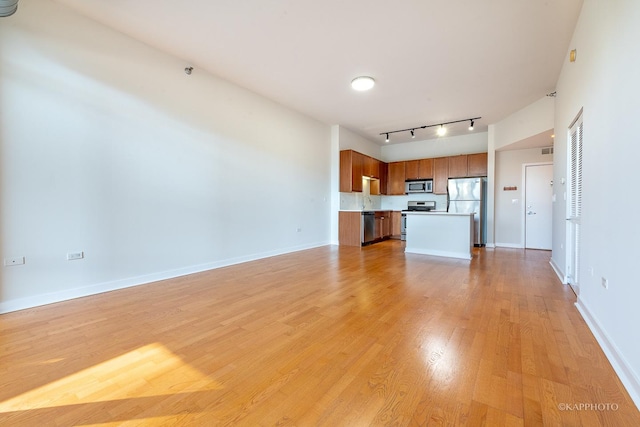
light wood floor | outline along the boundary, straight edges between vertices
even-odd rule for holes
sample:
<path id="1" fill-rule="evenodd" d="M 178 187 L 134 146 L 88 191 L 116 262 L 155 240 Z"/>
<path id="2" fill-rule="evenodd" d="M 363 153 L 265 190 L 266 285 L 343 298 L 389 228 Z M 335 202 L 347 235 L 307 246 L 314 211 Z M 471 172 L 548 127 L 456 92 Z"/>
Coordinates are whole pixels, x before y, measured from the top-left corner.
<path id="1" fill-rule="evenodd" d="M 401 241 L 390 241 L 364 248 L 325 247 L 0 316 L 0 426 L 45 425 L 287 425 L 310 426 L 415 425 L 640 426 L 640 415 L 575 308 L 575 295 L 558 281 L 549 265 L 549 252 L 505 249 L 477 250 L 473 262 L 404 254 Z"/>

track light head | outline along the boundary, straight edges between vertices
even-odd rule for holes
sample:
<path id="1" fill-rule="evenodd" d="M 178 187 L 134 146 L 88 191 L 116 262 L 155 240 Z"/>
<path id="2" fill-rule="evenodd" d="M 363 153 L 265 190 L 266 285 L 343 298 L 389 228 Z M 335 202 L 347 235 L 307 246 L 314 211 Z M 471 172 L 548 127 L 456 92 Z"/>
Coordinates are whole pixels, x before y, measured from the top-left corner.
<path id="1" fill-rule="evenodd" d="M 440 126 L 437 131 L 437 135 L 439 136 L 443 136 L 445 135 L 447 131 L 443 124 L 440 124 Z"/>
<path id="2" fill-rule="evenodd" d="M 414 138 L 415 138 L 414 130 L 413 129 L 409 132 L 411 133 L 411 137 Z"/>
<path id="3" fill-rule="evenodd" d="M 389 142 L 389 133 L 386 133 L 386 137 L 385 142 Z"/>
<path id="4" fill-rule="evenodd" d="M 186 67 L 184 70 L 187 75 L 191 75 L 193 70 L 193 67 L 189 66 L 191 67 Z"/>
<path id="5" fill-rule="evenodd" d="M 468 129 L 471 131 L 474 129 L 474 120 L 472 120 L 474 119 L 470 120 L 470 125 Z"/>

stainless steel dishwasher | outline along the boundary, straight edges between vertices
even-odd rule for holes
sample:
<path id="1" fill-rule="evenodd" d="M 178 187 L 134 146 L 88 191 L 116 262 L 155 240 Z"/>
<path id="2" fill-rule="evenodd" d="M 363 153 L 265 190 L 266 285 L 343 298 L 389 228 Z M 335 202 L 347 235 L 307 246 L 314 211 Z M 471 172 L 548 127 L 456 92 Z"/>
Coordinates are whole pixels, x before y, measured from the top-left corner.
<path id="1" fill-rule="evenodd" d="M 362 224 L 361 231 L 362 229 L 361 237 L 362 245 L 369 244 L 375 240 L 375 213 L 370 211 L 362 211 Z"/>

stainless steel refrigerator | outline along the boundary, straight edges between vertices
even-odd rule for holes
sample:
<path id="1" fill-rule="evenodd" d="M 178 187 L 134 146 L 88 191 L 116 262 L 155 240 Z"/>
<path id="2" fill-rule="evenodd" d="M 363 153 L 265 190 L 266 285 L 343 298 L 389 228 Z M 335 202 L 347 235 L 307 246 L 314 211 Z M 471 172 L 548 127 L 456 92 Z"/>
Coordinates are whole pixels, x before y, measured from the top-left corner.
<path id="1" fill-rule="evenodd" d="M 484 246 L 486 243 L 486 178 L 458 178 L 458 179 L 448 179 L 448 199 L 447 208 L 448 212 L 457 213 L 474 213 L 474 246 Z"/>

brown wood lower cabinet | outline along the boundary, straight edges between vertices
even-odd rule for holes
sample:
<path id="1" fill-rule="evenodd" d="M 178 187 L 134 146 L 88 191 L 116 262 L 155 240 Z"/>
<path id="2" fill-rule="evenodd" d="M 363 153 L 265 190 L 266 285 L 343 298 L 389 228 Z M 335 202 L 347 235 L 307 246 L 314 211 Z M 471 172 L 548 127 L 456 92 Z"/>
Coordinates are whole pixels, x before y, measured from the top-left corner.
<path id="1" fill-rule="evenodd" d="M 355 212 L 339 211 L 339 244 L 349 246 L 361 246 L 361 236 L 362 216 L 361 212 Z"/>
<path id="2" fill-rule="evenodd" d="M 401 223 L 402 215 L 401 211 L 392 211 L 391 214 L 391 235 L 390 237 L 394 239 L 400 239 L 401 237 Z"/>
<path id="3" fill-rule="evenodd" d="M 339 211 L 339 244 L 347 246 L 361 246 L 362 226 L 362 213 L 358 211 Z M 392 211 L 375 211 L 375 219 L 374 240 L 379 241 L 390 238 L 392 233 L 392 218 L 391 220 Z"/>
<path id="4" fill-rule="evenodd" d="M 391 220 L 390 215 L 391 211 L 376 211 L 375 216 L 375 231 L 374 235 L 375 239 L 385 239 L 390 237 L 391 233 Z"/>

